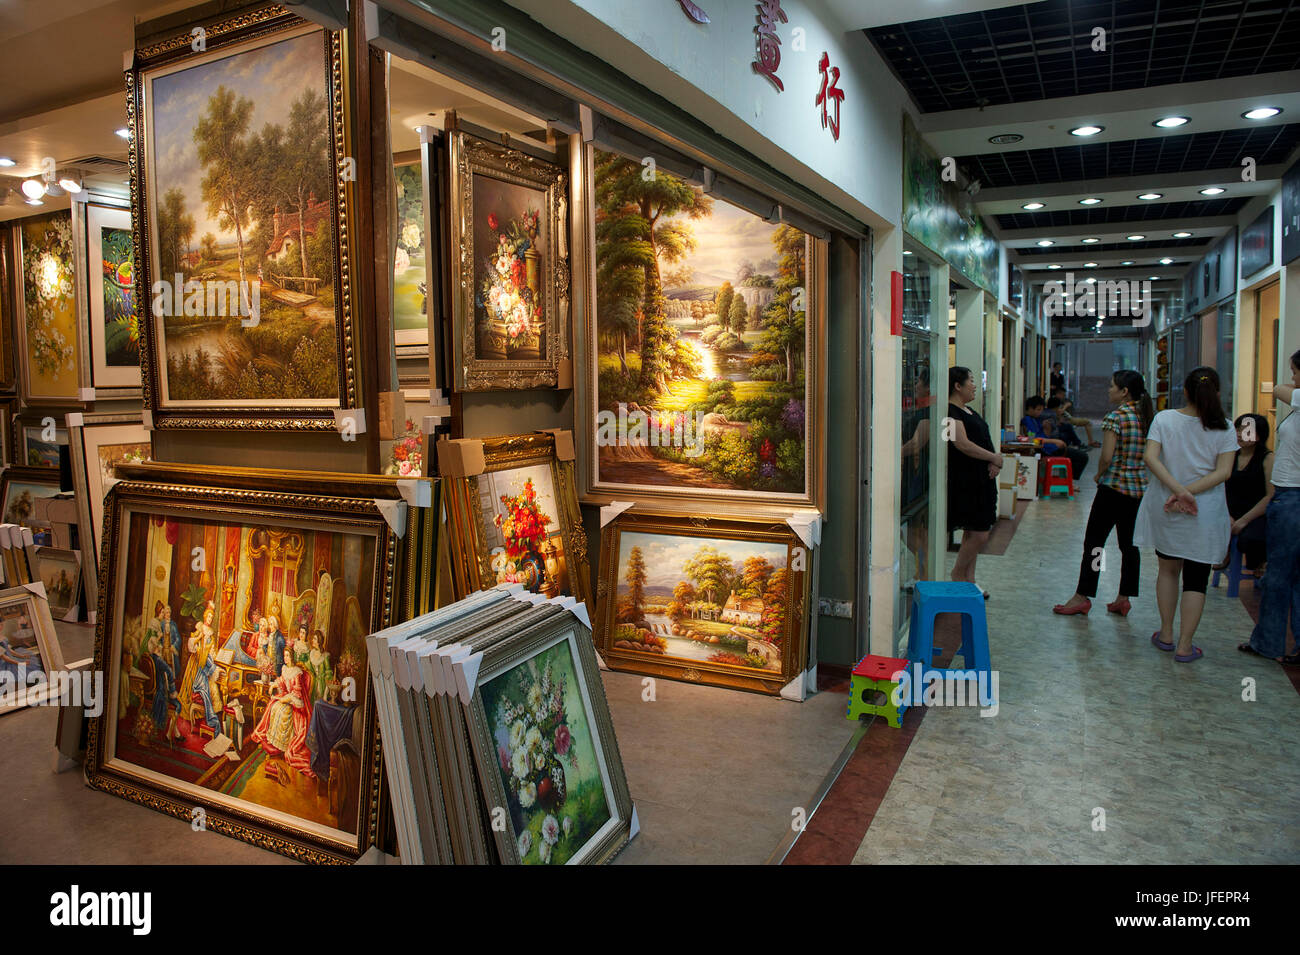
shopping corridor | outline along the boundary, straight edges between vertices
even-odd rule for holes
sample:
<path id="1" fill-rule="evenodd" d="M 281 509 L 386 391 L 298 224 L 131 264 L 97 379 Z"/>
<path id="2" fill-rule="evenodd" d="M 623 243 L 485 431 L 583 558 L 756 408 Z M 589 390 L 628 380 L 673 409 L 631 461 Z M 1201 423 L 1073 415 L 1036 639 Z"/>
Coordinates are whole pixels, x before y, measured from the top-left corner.
<path id="1" fill-rule="evenodd" d="M 853 759 L 825 801 L 832 806 L 840 789 L 856 812 L 840 816 L 848 831 L 829 843 L 814 815 L 812 846 L 795 848 L 787 861 L 814 861 L 801 853 L 819 847 L 829 861 L 845 861 L 874 802 L 871 785 L 890 761 L 895 735 L 915 733 L 851 860 L 856 863 L 1201 864 L 1295 863 L 1300 860 L 1300 824 L 1293 809 L 1300 773 L 1293 751 L 1300 740 L 1300 695 L 1282 666 L 1235 650 L 1251 633 L 1251 585 L 1243 581 L 1240 600 L 1226 596 L 1226 578 L 1209 593 L 1196 641 L 1206 655 L 1192 664 L 1179 664 L 1149 642 L 1160 621 L 1154 598 L 1156 562 L 1149 549 L 1143 553 L 1141 593 L 1127 618 L 1104 611 L 1118 582 L 1119 550 L 1111 536 L 1099 594 L 1088 616 L 1057 617 L 1050 608 L 1073 592 L 1084 525 L 1095 489 L 1096 451 L 1074 499 L 1041 499 L 1028 505 L 1004 554 L 980 556 L 976 578 L 991 594 L 987 609 L 993 669 L 999 673 L 999 706 L 993 717 L 971 707 L 930 707 L 905 713 L 903 730 L 891 730 L 878 717 L 859 750 L 870 757 Z M 1249 683 L 1255 700 L 1245 703 Z"/>

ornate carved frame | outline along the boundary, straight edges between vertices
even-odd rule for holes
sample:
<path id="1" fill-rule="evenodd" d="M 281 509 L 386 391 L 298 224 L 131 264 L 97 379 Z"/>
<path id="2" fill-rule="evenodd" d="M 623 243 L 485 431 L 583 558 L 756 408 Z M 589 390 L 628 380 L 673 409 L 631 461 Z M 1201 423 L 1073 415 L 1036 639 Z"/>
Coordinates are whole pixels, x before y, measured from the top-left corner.
<path id="1" fill-rule="evenodd" d="M 484 439 L 485 474 L 527 466 L 550 465 L 566 562 L 575 597 L 583 601 L 592 609 L 587 540 L 577 499 L 573 462 L 556 459 L 554 437 L 546 432 Z M 469 594 L 496 585 L 488 549 L 478 536 L 480 510 L 479 497 L 471 488 L 472 477 L 443 477 L 447 508 L 456 598 L 462 599 Z"/>
<path id="2" fill-rule="evenodd" d="M 141 322 L 142 392 L 144 407 L 152 412 L 154 429 L 200 429 L 326 431 L 335 430 L 334 408 L 358 408 L 362 395 L 357 358 L 359 329 L 354 314 L 350 232 L 353 219 L 348 181 L 352 147 L 346 125 L 342 34 L 321 29 L 323 75 L 330 112 L 331 141 L 335 188 L 331 203 L 335 246 L 338 401 L 332 406 L 293 407 L 253 401 L 246 406 L 228 406 L 169 408 L 163 406 L 155 316 Z M 131 133 L 129 155 L 136 289 L 151 290 L 154 280 L 150 250 L 154 237 L 146 186 L 148 179 L 146 140 L 152 142 L 151 118 L 146 107 L 146 81 L 155 70 L 248 41 L 273 41 L 277 34 L 311 25 L 280 6 L 271 6 L 204 26 L 206 52 L 195 53 L 189 26 L 172 38 L 135 50 L 133 66 L 126 72 L 128 127 Z"/>
<path id="3" fill-rule="evenodd" d="M 374 576 L 377 589 L 368 623 L 374 631 L 393 624 L 399 601 L 397 589 L 401 564 L 406 557 L 405 541 L 393 532 L 377 505 L 377 499 L 401 500 L 397 481 L 380 477 L 163 464 L 137 464 L 116 468 L 123 480 L 113 486 L 105 503 L 105 531 L 99 567 L 99 600 L 93 668 L 111 682 L 119 679 L 120 659 L 116 578 L 125 571 L 117 557 L 123 538 L 123 511 L 128 505 L 139 510 L 226 521 L 273 521 L 288 524 L 333 525 L 339 534 L 371 527 L 377 531 Z M 189 821 L 196 806 L 204 808 L 207 828 L 307 863 L 350 863 L 383 837 L 385 814 L 389 812 L 373 693 L 367 693 L 363 720 L 364 745 L 356 841 L 338 841 L 259 815 L 257 805 L 243 802 L 237 807 L 123 769 L 109 762 L 107 720 L 115 718 L 115 705 L 89 723 L 85 764 L 87 785 Z"/>
<path id="4" fill-rule="evenodd" d="M 805 669 L 808 650 L 807 609 L 810 598 L 812 553 L 784 521 L 673 515 L 641 511 L 639 507 L 622 514 L 602 529 L 594 639 L 604 661 L 613 669 L 666 677 L 697 683 L 775 694 Z M 631 532 L 784 544 L 787 549 L 788 593 L 781 672 L 762 671 L 738 665 L 666 658 L 658 654 L 614 648 L 620 539 L 623 532 Z"/>
<path id="5" fill-rule="evenodd" d="M 492 391 L 558 386 L 560 362 L 569 358 L 568 336 L 570 281 L 567 247 L 567 221 L 562 209 L 567 203 L 567 176 L 561 167 L 522 152 L 457 131 L 450 135 L 450 196 L 451 248 L 460 250 L 451 258 L 454 381 L 457 391 Z M 474 259 L 473 236 L 475 214 L 473 180 L 476 173 L 543 192 L 550 247 L 545 250 L 542 301 L 546 316 L 544 357 L 537 360 L 490 360 L 479 357 L 476 329 L 475 304 L 480 266 Z"/>

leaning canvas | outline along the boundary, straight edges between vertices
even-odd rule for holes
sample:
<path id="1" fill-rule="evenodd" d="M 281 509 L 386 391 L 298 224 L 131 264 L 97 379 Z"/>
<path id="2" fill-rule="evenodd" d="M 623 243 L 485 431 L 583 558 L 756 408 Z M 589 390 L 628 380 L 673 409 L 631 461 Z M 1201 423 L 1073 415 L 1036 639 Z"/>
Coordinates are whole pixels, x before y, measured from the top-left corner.
<path id="1" fill-rule="evenodd" d="M 0 592 L 0 715 L 47 699 L 51 689 L 52 678 L 64 668 L 58 637 L 47 601 L 24 587 L 13 587 Z"/>

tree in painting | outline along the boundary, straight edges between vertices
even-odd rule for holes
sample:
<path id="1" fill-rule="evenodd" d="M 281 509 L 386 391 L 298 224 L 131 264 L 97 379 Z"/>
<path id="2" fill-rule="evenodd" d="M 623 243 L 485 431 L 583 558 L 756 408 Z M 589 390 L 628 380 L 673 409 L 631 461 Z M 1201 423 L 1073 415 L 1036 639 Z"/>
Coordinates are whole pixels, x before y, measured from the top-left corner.
<path id="1" fill-rule="evenodd" d="M 647 178 L 640 163 L 598 151 L 596 157 L 598 409 L 617 413 L 620 405 L 670 421 L 680 415 L 700 424 L 703 449 L 630 443 L 599 448 L 599 475 L 603 482 L 792 493 L 805 492 L 806 235 L 786 225 L 774 226 L 727 203 L 713 200 L 685 181 L 660 170 Z"/>

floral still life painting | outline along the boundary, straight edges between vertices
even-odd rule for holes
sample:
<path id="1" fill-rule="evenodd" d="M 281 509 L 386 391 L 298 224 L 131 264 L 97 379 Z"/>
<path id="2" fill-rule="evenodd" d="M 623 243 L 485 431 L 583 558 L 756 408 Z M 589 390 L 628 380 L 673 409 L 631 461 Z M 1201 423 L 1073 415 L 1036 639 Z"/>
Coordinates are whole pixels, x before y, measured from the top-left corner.
<path id="1" fill-rule="evenodd" d="M 553 478 L 549 464 L 511 469 L 480 475 L 472 479 L 474 489 L 478 494 L 481 538 L 488 546 L 495 583 L 522 583 L 528 591 L 552 597 L 572 594 L 566 560 L 563 529 L 556 520 L 557 510 Z"/>
<path id="2" fill-rule="evenodd" d="M 421 427 L 408 416 L 406 419 L 403 434 L 393 442 L 382 442 L 387 448 L 385 474 L 406 477 L 419 477 L 422 473 L 423 463 L 424 433 Z"/>
<path id="3" fill-rule="evenodd" d="M 503 329 L 505 357 L 543 358 L 542 332 L 545 320 L 540 294 L 540 254 L 537 247 L 540 219 L 537 209 L 528 209 L 503 225 L 494 211 L 487 214 L 488 235 L 496 235 L 497 243 L 484 262 L 484 276 L 477 303 L 485 312 L 486 329 Z"/>
<path id="4" fill-rule="evenodd" d="M 398 218 L 394 267 L 394 326 L 397 345 L 428 345 L 427 293 L 425 215 L 421 178 L 422 168 L 419 162 L 402 164 L 394 166 Z"/>
<path id="5" fill-rule="evenodd" d="M 564 639 L 481 685 L 480 690 L 497 754 L 497 766 L 505 791 L 520 861 L 524 864 L 563 864 L 575 859 L 611 818 L 610 799 L 597 757 L 591 720 L 576 672 L 570 640 Z"/>
<path id="6" fill-rule="evenodd" d="M 70 213 L 62 212 L 24 220 L 21 225 L 22 255 L 22 297 L 23 321 L 19 330 L 26 349 L 21 361 L 27 397 L 40 400 L 77 400 L 79 380 L 78 322 L 75 286 L 74 248 Z"/>

